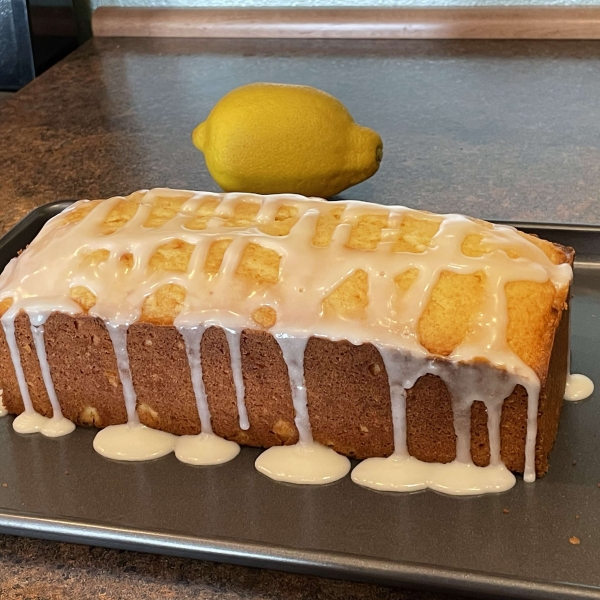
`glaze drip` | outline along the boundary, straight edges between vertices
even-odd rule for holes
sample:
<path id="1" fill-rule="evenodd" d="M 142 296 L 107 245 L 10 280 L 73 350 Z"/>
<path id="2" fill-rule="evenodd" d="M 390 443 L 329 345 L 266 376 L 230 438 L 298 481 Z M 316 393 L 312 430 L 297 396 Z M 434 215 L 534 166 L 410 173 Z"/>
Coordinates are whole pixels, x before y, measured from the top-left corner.
<path id="1" fill-rule="evenodd" d="M 387 458 L 372 458 L 362 462 L 352 471 L 352 480 L 362 486 L 380 491 L 409 492 L 421 490 L 427 488 L 450 495 L 476 495 L 506 491 L 513 487 L 516 481 L 515 476 L 502 465 L 490 465 L 486 467 L 477 467 L 471 463 L 463 463 L 456 461 L 447 464 L 422 462 L 411 456 L 399 456 L 395 454 Z"/>
<path id="2" fill-rule="evenodd" d="M 571 371 L 571 356 L 569 352 L 568 359 L 568 364 L 566 385 L 564 397 L 564 400 L 571 401 L 577 401 L 585 399 L 592 395 L 594 391 L 594 383 L 586 376 L 582 374 L 573 374 Z"/>
<path id="3" fill-rule="evenodd" d="M 93 447 L 98 453 L 107 458 L 120 461 L 141 461 L 159 458 L 171 453 L 175 448 L 177 437 L 169 433 L 149 428 L 137 422 L 118 425 L 112 425 L 100 430 L 94 438 Z"/>
<path id="4" fill-rule="evenodd" d="M 229 347 L 232 373 L 236 392 L 236 397 L 239 419 L 239 425 L 242 430 L 248 430 L 250 426 L 245 404 L 245 390 L 242 369 L 242 362 L 240 345 L 241 341 L 241 331 L 225 328 L 225 333 Z"/>
<path id="5" fill-rule="evenodd" d="M 202 326 L 193 326 L 177 325 L 178 330 L 184 339 L 193 388 L 199 417 L 201 422 L 201 433 L 195 436 L 187 435 L 179 438 L 175 446 L 175 455 L 182 462 L 195 465 L 213 465 L 225 463 L 236 457 L 241 449 L 237 443 L 220 438 L 213 433 L 211 421 L 211 416 L 202 375 L 201 350 L 201 340 L 206 328 Z"/>
<path id="6" fill-rule="evenodd" d="M 19 387 L 19 390 L 23 401 L 25 414 L 33 415 L 35 412 L 31 400 L 28 387 L 25 378 L 21 362 L 19 350 L 16 339 L 14 321 L 14 316 L 9 314 L 2 317 L 2 324 L 5 334 L 6 339 Z"/>
<path id="7" fill-rule="evenodd" d="M 282 351 L 282 355 L 287 367 L 289 375 L 293 406 L 295 413 L 295 423 L 298 430 L 300 444 L 309 444 L 313 442 L 313 438 L 308 410 L 308 405 L 307 392 L 304 377 L 304 356 L 308 338 L 293 338 L 279 333 L 275 338 L 279 345 Z"/>
<path id="8" fill-rule="evenodd" d="M 129 357 L 127 347 L 127 326 L 108 322 L 105 324 L 112 342 L 117 364 L 120 379 L 122 386 L 128 423 L 131 427 L 139 424 L 139 419 L 136 408 L 137 400 L 129 364 Z"/>
<path id="9" fill-rule="evenodd" d="M 304 376 L 304 356 L 308 339 L 307 337 L 293 337 L 283 334 L 274 336 L 281 349 L 283 358 L 288 370 L 293 405 L 295 414 L 294 418 L 299 437 L 298 443 L 290 446 L 275 446 L 266 450 L 256 459 L 255 466 L 260 472 L 275 480 L 298 484 L 319 485 L 330 483 L 342 478 L 350 471 L 350 463 L 347 458 L 313 440 L 308 409 L 307 393 Z"/>
<path id="10" fill-rule="evenodd" d="M 587 376 L 580 374 L 574 374 L 568 373 L 564 399 L 568 401 L 577 401 L 585 399 L 592 395 L 594 388 L 594 384 Z"/>
<path id="11" fill-rule="evenodd" d="M 192 384 L 201 425 L 201 432 L 208 434 L 213 434 L 211 422 L 211 417 L 202 375 L 201 355 L 200 348 L 201 340 L 205 330 L 204 326 L 187 327 L 178 325 L 178 329 L 184 340 L 186 348 L 186 352 L 190 369 Z"/>
<path id="12" fill-rule="evenodd" d="M 394 454 L 387 458 L 368 458 L 355 468 L 352 475 L 353 482 L 382 491 L 413 491 L 428 488 L 454 495 L 470 495 L 503 491 L 513 486 L 516 479 L 503 465 L 500 454 L 500 420 L 503 403 L 520 381 L 518 377 L 484 363 L 458 364 L 424 357 L 417 357 L 380 346 L 379 351 L 387 371 L 390 391 L 394 440 Z M 409 455 L 406 440 L 406 390 L 412 388 L 417 379 L 426 374 L 436 375 L 443 380 L 451 395 L 456 437 L 456 459 L 447 465 L 441 465 L 425 463 Z M 490 466 L 478 467 L 473 463 L 470 450 L 471 438 L 471 408 L 476 400 L 483 401 L 487 409 L 490 450 Z M 525 456 L 534 463 L 535 453 Z"/>
<path id="13" fill-rule="evenodd" d="M 63 416 L 53 383 L 47 358 L 44 337 L 44 325 L 41 324 L 37 326 L 32 324 L 31 329 L 44 383 L 53 409 L 53 416 L 41 429 L 42 433 L 49 437 L 58 437 L 70 433 L 75 429 L 75 425 Z"/>
<path id="14" fill-rule="evenodd" d="M 45 417 L 34 410 L 21 362 L 20 354 L 16 340 L 14 321 L 17 313 L 9 310 L 2 318 L 2 323 L 24 405 L 25 411 L 17 416 L 13 422 L 13 429 L 18 433 L 24 434 L 41 433 L 47 437 L 60 437 L 73 431 L 75 427 L 73 423 L 63 417 L 53 386 L 47 361 L 43 332 L 43 324 L 45 320 L 45 313 L 40 313 L 37 318 L 32 320 L 31 329 L 46 389 L 54 411 L 52 418 Z M 37 327 L 32 323 L 38 323 Z"/>

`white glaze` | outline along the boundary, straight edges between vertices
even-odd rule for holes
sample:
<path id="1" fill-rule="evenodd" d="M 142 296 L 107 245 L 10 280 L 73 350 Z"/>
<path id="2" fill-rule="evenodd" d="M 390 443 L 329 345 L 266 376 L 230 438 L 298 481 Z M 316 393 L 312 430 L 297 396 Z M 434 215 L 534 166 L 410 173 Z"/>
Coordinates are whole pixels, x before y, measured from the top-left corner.
<path id="1" fill-rule="evenodd" d="M 70 421 L 63 417 L 55 418 L 51 418 L 45 417 L 36 412 L 23 412 L 14 419 L 13 424 L 13 428 L 17 433 L 26 434 L 32 434 L 38 432 L 47 437 L 60 437 L 71 433 L 75 428 L 74 424 Z"/>
<path id="2" fill-rule="evenodd" d="M 309 444 L 313 442 L 312 432 L 308 410 L 307 392 L 304 377 L 304 357 L 306 346 L 309 338 L 305 336 L 296 338 L 283 334 L 277 334 L 275 338 L 279 345 L 282 351 L 282 355 L 287 367 L 289 376 L 293 407 L 295 412 L 295 423 L 298 431 L 300 444 Z"/>
<path id="3" fill-rule="evenodd" d="M 513 280 L 547 281 L 549 277 L 557 287 L 567 287 L 572 275 L 569 264 L 554 265 L 540 249 L 506 225 L 488 229 L 461 215 L 446 215 L 430 247 L 421 253 L 391 252 L 402 216 L 422 213 L 401 207 L 386 207 L 358 202 L 345 202 L 345 213 L 328 248 L 316 248 L 311 242 L 319 215 L 332 206 L 323 201 L 288 195 L 262 197 L 246 194 L 219 195 L 155 189 L 137 198 L 139 206 L 136 216 L 111 235 L 99 235 L 98 227 L 122 197 L 101 202 L 82 222 L 61 226 L 60 216 L 49 221 L 40 234 L 9 270 L 0 287 L 0 299 L 12 296 L 17 312 L 27 298 L 67 298 L 72 285 L 87 285 L 99 299 L 90 312 L 114 324 L 130 324 L 138 319 L 144 298 L 163 284 L 175 283 L 188 288 L 182 320 L 193 316 L 196 322 L 238 330 L 256 327 L 250 316 L 260 305 L 275 305 L 278 320 L 272 332 L 296 336 L 317 335 L 333 339 L 348 339 L 356 344 L 369 341 L 397 349 L 400 338 L 404 352 L 423 353 L 415 328 L 441 270 L 465 274 L 483 270 L 488 275 L 488 302 L 479 316 L 475 333 L 452 353 L 451 360 L 468 360 L 478 355 L 508 369 L 521 371 L 523 364 L 506 346 L 505 333 L 495 320 L 506 316 L 495 313 L 505 295 L 498 288 Z M 370 299 L 367 318 L 351 321 L 331 318 L 321 312 L 322 299 L 353 271 L 363 268 L 370 276 Z M 249 292 L 246 284 L 233 275 L 247 242 L 254 242 L 273 249 L 282 255 L 280 283 Z M 172 238 L 197 245 L 187 273 L 149 272 L 147 265 L 156 248 Z M 362 214 L 379 211 L 389 214 L 389 227 L 382 232 L 382 241 L 375 251 L 354 250 L 345 246 L 351 227 Z M 173 219 L 157 229 L 142 228 L 156 196 L 183 195 L 190 197 Z M 298 221 L 287 236 L 275 237 L 262 233 L 258 227 L 280 206 L 294 203 L 299 211 Z M 203 200 L 214 197 L 222 199 L 212 229 L 192 232 L 183 226 Z M 263 204 L 255 225 L 237 228 L 224 225 L 231 209 L 242 198 Z M 219 276 L 207 277 L 201 268 L 206 249 L 215 239 L 235 238 L 225 253 Z M 406 294 L 400 316 L 390 302 L 393 292 L 393 277 L 409 268 L 417 268 L 423 273 Z M 482 235 L 484 243 L 497 249 L 481 257 L 467 257 L 462 253 L 460 241 L 470 234 Z M 99 267 L 81 267 L 82 255 L 100 247 L 110 250 L 112 256 Z M 124 252 L 132 252 L 137 260 L 125 278 L 118 280 L 116 262 Z M 512 259 L 502 250 L 507 247 L 516 248 L 522 258 Z M 54 256 L 50 267 L 45 258 Z"/>
<path id="4" fill-rule="evenodd" d="M 41 432 L 44 427 L 50 419 L 47 418 L 34 411 L 30 412 L 26 410 L 15 418 L 13 422 L 13 429 L 18 433 L 25 434 L 29 434 L 37 432 Z"/>
<path id="5" fill-rule="evenodd" d="M 237 443 L 223 439 L 211 433 L 201 433 L 197 435 L 185 435 L 178 438 L 175 447 L 175 456 L 182 462 L 194 465 L 215 465 L 224 463 L 229 461 L 236 457 L 240 451 L 240 447 Z"/>
<path id="6" fill-rule="evenodd" d="M 255 465 L 258 471 L 277 481 L 299 484 L 312 485 L 320 485 L 334 482 L 344 477 L 350 470 L 350 462 L 347 458 L 316 442 L 297 444 L 289 446 L 275 446 L 266 450 L 257 458 Z"/>
<path id="7" fill-rule="evenodd" d="M 387 458 L 370 458 L 359 464 L 352 472 L 352 480 L 359 485 L 380 491 L 409 492 L 428 488 L 451 495 L 472 495 L 505 491 L 513 487 L 516 481 L 515 476 L 501 464 L 478 467 L 470 463 L 463 463 L 456 461 L 447 464 L 422 462 L 413 457 L 393 455 Z"/>
<path id="8" fill-rule="evenodd" d="M 116 324 L 107 322 L 106 326 L 112 342 L 123 392 L 128 421 L 128 425 L 135 425 L 139 424 L 139 418 L 136 409 L 137 400 L 129 364 L 129 357 L 127 347 L 127 326 L 122 324 Z"/>
<path id="9" fill-rule="evenodd" d="M 319 249 L 311 244 L 318 218 L 332 206 L 321 200 L 288 195 L 212 194 L 160 189 L 138 193 L 131 201 L 139 204 L 135 216 L 116 232 L 103 236 L 98 228 L 122 197 L 113 198 L 97 205 L 81 222 L 64 225 L 60 216 L 51 220 L 23 254 L 9 264 L 0 278 L 0 300 L 10 296 L 14 302 L 2 319 L 27 414 L 33 412 L 14 335 L 14 317 L 25 309 L 33 320 L 54 310 L 75 314 L 80 309 L 69 297 L 70 286 L 87 286 L 98 298 L 90 314 L 104 319 L 113 342 L 130 426 L 139 424 L 127 350 L 127 327 L 139 318 L 142 304 L 147 295 L 168 282 L 186 287 L 185 306 L 176 321 L 184 337 L 203 433 L 210 433 L 210 414 L 202 381 L 199 347 L 202 329 L 214 325 L 224 328 L 227 337 L 241 429 L 250 428 L 245 404 L 240 345 L 242 329 L 257 327 L 250 315 L 265 304 L 277 310 L 277 324 L 270 330 L 278 340 L 287 363 L 300 443 L 294 447 L 275 448 L 263 454 L 265 463 L 285 454 L 301 465 L 331 450 L 313 445 L 303 377 L 303 348 L 310 336 L 377 344 L 389 374 L 396 453 L 393 462 L 406 458 L 405 391 L 425 372 L 441 376 L 451 392 L 457 441 L 457 462 L 470 466 L 470 411 L 473 400 L 482 400 L 487 407 L 492 466 L 486 473 L 499 471 L 499 425 L 502 402 L 516 384 L 524 385 L 529 395 L 525 479 L 533 481 L 539 383 L 537 376 L 507 345 L 506 330 L 508 318 L 504 288 L 511 281 L 528 280 L 543 283 L 549 280 L 564 294 L 573 274 L 568 264 L 554 265 L 537 246 L 508 226 L 486 227 L 461 215 L 445 215 L 429 247 L 419 253 L 393 252 L 401 219 L 414 213 L 411 209 L 353 202 L 343 202 L 344 213 L 328 247 Z M 480 271 L 485 274 L 485 300 L 471 334 L 445 359 L 429 355 L 418 340 L 417 327 L 438 277 L 443 270 L 466 275 Z M 322 300 L 349 275 L 360 268 L 369 276 L 369 302 L 364 319 L 349 320 L 330 317 L 322 311 Z M 250 241 L 275 250 L 281 257 L 279 283 L 250 290 L 235 274 L 243 250 Z M 151 272 L 147 265 L 157 247 L 175 238 L 196 245 L 186 273 Z M 348 235 L 362 214 L 377 212 L 388 215 L 388 227 L 382 230 L 382 240 L 375 251 L 356 251 L 347 246 Z M 181 196 L 188 198 L 173 219 L 154 229 L 144 227 L 156 197 Z M 294 204 L 299 218 L 288 235 L 277 237 L 263 233 L 260 226 L 270 222 L 281 206 Z M 207 276 L 202 269 L 210 244 L 219 239 L 231 239 L 217 276 Z M 228 222 L 237 203 L 243 200 L 261 203 L 259 214 L 251 226 L 231 227 Z M 191 231 L 184 226 L 208 197 L 220 202 L 205 231 Z M 419 275 L 399 304 L 394 299 L 394 277 L 410 268 L 418 269 Z M 461 250 L 462 240 L 472 233 L 493 250 L 480 257 L 466 257 Z M 99 266 L 81 267 L 81 256 L 100 248 L 110 251 L 110 258 Z M 123 277 L 117 263 L 126 251 L 134 255 L 134 267 Z M 467 384 L 461 376 L 469 365 L 485 365 L 470 369 Z M 519 258 L 510 258 L 506 249 L 517 250 Z M 270 466 L 275 475 L 281 468 Z M 281 340 L 294 339 L 293 345 Z M 361 471 L 370 469 L 368 461 Z"/>
<path id="10" fill-rule="evenodd" d="M 58 417 L 46 418 L 46 421 L 39 431 L 45 436 L 53 438 L 56 437 L 61 437 L 69 434 L 75 430 L 75 424 L 71 421 L 62 416 Z"/>
<path id="11" fill-rule="evenodd" d="M 19 349 L 16 341 L 14 324 L 15 314 L 11 314 L 10 308 L 2 318 L 2 325 L 4 329 L 5 336 L 11 357 L 24 407 L 24 414 L 31 415 L 35 413 L 33 407 L 21 362 Z"/>
<path id="12" fill-rule="evenodd" d="M 198 435 L 177 436 L 139 424 L 133 425 L 123 424 L 110 426 L 99 431 L 94 438 L 93 446 L 96 451 L 103 456 L 114 460 L 131 462 L 151 460 L 162 457 L 174 451 L 177 458 L 182 462 L 194 465 L 212 465 L 221 464 L 235 458 L 240 450 L 239 444 L 222 439 L 212 434 L 202 433 Z"/>
<path id="13" fill-rule="evenodd" d="M 230 359 L 233 379 L 236 392 L 236 397 L 239 419 L 239 425 L 242 430 L 248 430 L 250 426 L 245 404 L 245 390 L 243 378 L 240 342 L 241 344 L 241 331 L 237 331 L 229 328 L 224 328 L 230 352 Z"/>
<path id="14" fill-rule="evenodd" d="M 568 401 L 577 401 L 582 400 L 591 396 L 594 390 L 594 384 L 587 376 L 580 374 L 573 374 L 569 373 L 567 377 L 566 387 L 564 399 Z"/>
<path id="15" fill-rule="evenodd" d="M 172 452 L 175 448 L 177 437 L 171 434 L 138 424 L 132 424 L 112 425 L 100 430 L 96 435 L 93 442 L 94 449 L 104 457 L 121 461 L 141 461 L 159 458 Z"/>
<path id="16" fill-rule="evenodd" d="M 43 323 L 36 326 L 32 322 L 31 329 L 37 355 L 45 387 L 53 409 L 53 415 L 40 430 L 42 434 L 48 437 L 59 437 L 71 433 L 75 428 L 75 424 L 63 416 L 52 380 L 45 347 L 44 334 L 44 327 Z"/>
<path id="17" fill-rule="evenodd" d="M 200 326 L 178 326 L 178 330 L 183 337 L 186 348 L 186 353 L 190 369 L 192 385 L 195 396 L 197 408 L 201 424 L 201 432 L 208 434 L 212 434 L 211 416 L 203 380 L 200 346 L 205 327 Z"/>
<path id="18" fill-rule="evenodd" d="M 400 350 L 379 345 L 378 349 L 387 372 L 390 394 L 395 454 L 399 456 L 408 455 L 406 436 L 406 390 L 412 388 L 418 378 L 428 373 L 433 366 L 433 361 L 423 352 L 417 355 L 409 354 Z"/>

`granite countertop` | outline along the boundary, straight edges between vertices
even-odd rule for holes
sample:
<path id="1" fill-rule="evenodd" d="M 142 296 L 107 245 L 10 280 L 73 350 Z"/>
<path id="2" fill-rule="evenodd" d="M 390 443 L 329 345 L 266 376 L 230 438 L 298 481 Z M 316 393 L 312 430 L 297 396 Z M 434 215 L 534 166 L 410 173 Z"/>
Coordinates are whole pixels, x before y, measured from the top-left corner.
<path id="1" fill-rule="evenodd" d="M 357 121 L 382 133 L 385 156 L 377 176 L 345 192 L 343 197 L 397 203 L 444 212 L 458 211 L 486 218 L 600 223 L 600 104 L 595 101 L 600 83 L 597 67 L 600 50 L 599 42 L 413 41 L 223 40 L 98 38 L 85 45 L 0 106 L 0 232 L 39 204 L 61 198 L 103 197 L 155 186 L 217 190 L 189 136 L 194 126 L 204 119 L 215 102 L 231 88 L 256 80 L 309 84 L 329 91 L 345 103 Z"/>
<path id="2" fill-rule="evenodd" d="M 378 600 L 461 600 L 459 598 L 335 580 L 172 557 L 168 557 L 77 545 L 0 536 L 0 599 L 5 600 L 57 600 L 61 599 L 94 600 L 162 600 L 170 599 L 187 600 Z"/>
<path id="3" fill-rule="evenodd" d="M 347 105 L 357 121 L 380 132 L 384 140 L 384 160 L 377 176 L 344 193 L 343 197 L 396 203 L 443 212 L 463 212 L 490 219 L 600 223 L 600 106 L 596 99 L 600 78 L 597 67 L 599 42 L 526 42 L 246 40 L 137 39 L 94 39 L 0 106 L 0 233 L 37 206 L 57 199 L 105 197 L 154 186 L 217 190 L 190 138 L 190 132 L 224 93 L 239 85 L 260 80 L 309 84 L 333 93 Z M 210 563 L 0 536 L 0 598 L 19 598 L 279 598 L 424 598 L 423 594 Z"/>

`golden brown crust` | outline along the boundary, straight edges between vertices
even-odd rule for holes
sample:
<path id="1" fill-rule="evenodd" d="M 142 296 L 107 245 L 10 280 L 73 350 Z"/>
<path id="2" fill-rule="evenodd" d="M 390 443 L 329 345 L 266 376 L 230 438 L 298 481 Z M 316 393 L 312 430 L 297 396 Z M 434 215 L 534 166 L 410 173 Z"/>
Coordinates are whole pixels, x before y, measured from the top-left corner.
<path id="1" fill-rule="evenodd" d="M 556 289 L 550 283 L 542 284 L 526 281 L 509 282 L 506 289 L 509 316 L 508 339 L 511 349 L 540 376 L 549 358 L 554 328 L 566 302 L 567 288 Z M 476 313 L 481 303 L 481 274 L 459 275 L 444 270 L 435 286 L 429 304 L 425 308 L 418 327 L 420 341 L 433 355 L 447 356 L 472 332 Z M 348 319 L 363 319 L 368 301 L 369 280 L 365 272 L 356 270 L 323 301 L 324 312 Z M 244 249 L 235 275 L 250 286 L 270 286 L 279 283 L 281 255 L 271 249 L 251 241 Z M 399 253 L 423 253 L 430 245 L 444 218 L 421 210 L 404 214 L 399 224 L 393 251 Z M 371 252 L 380 244 L 383 228 L 390 226 L 389 211 L 384 207 L 373 206 L 353 222 L 346 246 L 358 252 Z M 171 325 L 182 306 L 181 290 L 172 286 L 163 288 L 139 320 L 159 325 Z M 194 246 L 181 240 L 173 240 L 157 249 L 148 267 L 153 270 L 180 272 L 188 266 Z M 162 226 L 175 216 L 185 201 L 193 196 L 192 192 L 179 191 L 163 195 L 154 194 L 151 211 L 144 226 L 151 228 Z M 322 204 L 312 240 L 314 246 L 325 247 L 330 244 L 336 227 L 344 221 L 345 204 Z M 144 192 L 136 192 L 117 203 L 101 225 L 101 230 L 108 236 L 127 224 L 136 213 Z M 241 195 L 224 225 L 231 228 L 255 226 L 261 203 L 256 197 Z M 286 235 L 298 220 L 298 209 L 292 204 L 283 204 L 269 222 L 260 224 L 259 229 L 273 236 Z M 469 234 L 461 243 L 462 252 L 468 256 L 484 256 L 492 250 L 492 242 L 483 240 L 485 232 L 493 227 L 490 223 L 476 219 L 470 219 L 483 227 L 481 235 Z M 555 264 L 572 262 L 573 250 L 519 231 L 521 236 L 537 246 Z M 220 201 L 217 197 L 206 197 L 186 223 L 189 229 L 200 230 L 212 227 L 209 222 Z M 204 268 L 207 276 L 214 276 L 221 266 L 224 254 L 232 240 L 228 238 L 215 241 L 208 252 Z M 61 217 L 66 224 L 79 221 L 100 205 L 101 200 L 79 204 Z M 71 295 L 86 312 L 95 304 L 96 298 L 89 289 L 74 287 Z M 106 260 L 107 250 L 99 249 L 91 256 L 83 256 L 81 260 Z M 413 277 L 397 285 L 398 297 L 410 287 Z M 504 250 L 511 258 L 518 258 L 518 246 Z M 268 329 L 277 323 L 267 326 L 265 320 L 257 320 L 259 325 Z M 402 302 L 396 302 L 400 319 L 403 311 Z M 403 273 L 393 275 L 397 282 L 402 279 Z M 126 277 L 127 265 L 124 260 L 123 269 Z"/>

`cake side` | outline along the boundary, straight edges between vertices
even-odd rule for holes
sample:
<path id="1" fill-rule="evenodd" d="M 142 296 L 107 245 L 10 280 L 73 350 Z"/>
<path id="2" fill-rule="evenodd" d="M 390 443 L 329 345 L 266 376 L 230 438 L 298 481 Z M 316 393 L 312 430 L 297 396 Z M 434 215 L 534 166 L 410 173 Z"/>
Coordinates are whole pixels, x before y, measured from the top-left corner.
<path id="1" fill-rule="evenodd" d="M 394 446 L 388 375 L 378 350 L 370 344 L 359 345 L 313 338 L 307 346 L 305 361 L 309 411 L 314 439 L 342 454 L 359 459 L 393 454 Z M 209 328 L 202 341 L 203 373 L 215 434 L 245 445 L 260 447 L 297 443 L 298 437 L 285 362 L 274 338 L 265 332 L 246 330 L 242 336 L 242 363 L 250 430 L 240 429 L 226 335 L 218 328 Z M 109 426 L 127 422 L 123 394 L 110 338 L 102 321 L 86 316 L 74 317 L 55 312 L 46 323 L 46 342 L 49 362 L 64 417 L 79 425 Z M 183 340 L 176 328 L 139 323 L 131 326 L 128 344 L 132 372 L 138 401 L 137 410 L 142 424 L 178 435 L 194 435 L 201 431 Z M 423 461 L 446 463 L 456 459 L 456 439 L 450 395 L 442 379 L 433 375 L 424 375 L 407 394 L 407 429 L 409 454 Z M 568 338 L 568 317 L 563 318 L 557 330 L 546 379 L 541 388 L 536 451 L 536 472 L 539 477 L 547 471 L 547 458 L 556 435 L 567 370 Z M 505 401 L 502 414 L 501 445 L 502 460 L 509 470 L 523 473 L 527 414 L 527 394 L 519 385 Z M 27 314 L 17 317 L 16 329 L 25 373 L 35 410 L 47 417 L 53 414 L 34 350 Z M 481 401 L 472 406 L 470 452 L 476 466 L 488 466 L 490 459 L 486 409 Z M 21 414 L 23 406 L 3 333 L 0 331 L 0 365 L 5 406 L 10 413 Z"/>

